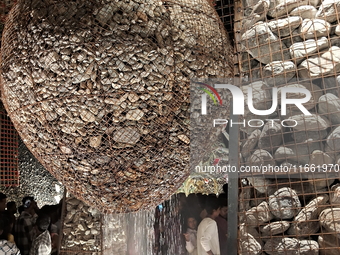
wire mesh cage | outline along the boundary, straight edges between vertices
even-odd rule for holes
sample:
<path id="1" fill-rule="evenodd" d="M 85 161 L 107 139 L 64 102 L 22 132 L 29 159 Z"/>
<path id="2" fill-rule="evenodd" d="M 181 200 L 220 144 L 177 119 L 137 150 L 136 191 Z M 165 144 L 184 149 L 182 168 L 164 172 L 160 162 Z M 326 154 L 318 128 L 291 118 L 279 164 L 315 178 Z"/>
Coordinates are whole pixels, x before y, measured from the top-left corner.
<path id="1" fill-rule="evenodd" d="M 1 141 L 0 146 L 0 163 L 1 167 L 0 178 L 0 186 L 2 186 L 2 191 L 10 187 L 14 187 L 19 185 L 19 177 L 18 154 L 18 135 L 12 123 L 9 118 L 7 113 L 2 103 L 0 103 L 0 137 Z M 0 2 L 0 36 L 2 32 L 8 12 L 9 12 L 15 1 L 9 0 Z M 0 45 L 1 48 L 1 42 Z"/>
<path id="2" fill-rule="evenodd" d="M 103 225 L 103 215 L 96 209 L 88 206 L 83 202 L 75 198 L 70 193 L 66 192 L 63 202 L 63 207 L 62 224 L 63 224 L 60 250 L 60 254 L 102 254 L 103 242 L 102 223 Z"/>
<path id="3" fill-rule="evenodd" d="M 8 13 L 12 7 L 16 0 L 5 0 L 0 3 L 0 34 L 2 33 L 3 29 Z M 1 47 L 1 43 L 0 41 L 0 45 Z"/>
<path id="4" fill-rule="evenodd" d="M 215 1 L 214 6 L 229 35 L 229 37 L 232 43 L 233 46 L 234 44 L 234 19 L 235 21 L 234 12 L 234 0 L 218 0 L 220 1 Z"/>
<path id="5" fill-rule="evenodd" d="M 1 169 L 0 176 L 0 185 L 6 188 L 19 186 L 19 179 L 18 148 L 18 134 L 8 116 L 4 107 L 0 102 L 0 165 Z"/>
<path id="6" fill-rule="evenodd" d="M 243 180 L 240 188 L 241 194 L 239 245 L 239 254 L 340 254 L 338 234 L 338 223 L 340 218 L 338 214 L 339 158 L 339 122 L 337 118 L 340 112 L 339 103 L 339 31 L 339 1 L 297 1 L 293 0 L 283 1 L 257 1 L 245 0 L 236 2 L 240 9 L 235 13 L 236 41 L 239 63 L 243 81 L 242 91 L 246 94 L 245 99 L 248 109 L 240 126 L 241 133 L 240 156 Z M 262 115 L 254 113 L 254 109 L 262 111 Z"/>
<path id="7" fill-rule="evenodd" d="M 204 0 L 196 1 L 106 1 L 19 1 L 11 11 L 3 34 L 2 57 L 2 97 L 10 116 L 23 140 L 39 161 L 78 198 L 106 212 L 124 212 L 153 207 L 171 195 L 182 183 L 188 174 L 189 136 L 189 80 L 193 77 L 226 77 L 233 73 L 232 49 L 222 24 L 210 2 Z"/>

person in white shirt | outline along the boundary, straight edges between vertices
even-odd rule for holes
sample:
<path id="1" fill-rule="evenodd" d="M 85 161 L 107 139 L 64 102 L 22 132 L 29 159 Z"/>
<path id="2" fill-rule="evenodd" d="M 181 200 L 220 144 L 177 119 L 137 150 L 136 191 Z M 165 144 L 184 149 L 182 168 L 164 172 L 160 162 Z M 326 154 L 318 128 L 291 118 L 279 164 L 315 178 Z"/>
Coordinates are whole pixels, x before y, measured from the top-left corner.
<path id="1" fill-rule="evenodd" d="M 206 209 L 208 216 L 202 220 L 198 227 L 197 234 L 197 255 L 220 255 L 220 249 L 217 225 L 215 219 L 220 213 L 220 205 L 218 200 L 214 196 L 207 201 Z"/>
<path id="2" fill-rule="evenodd" d="M 7 240 L 9 232 L 10 226 L 10 220 L 6 217 L 2 215 L 1 216 L 3 217 L 0 217 L 0 254 L 3 255 L 19 255 L 21 254 L 20 251 L 15 244 Z"/>
<path id="3" fill-rule="evenodd" d="M 51 221 L 49 216 L 43 214 L 38 217 L 36 224 L 36 233 L 37 235 L 33 242 L 30 250 L 29 255 L 51 255 L 52 247 L 51 238 L 48 229 Z"/>
<path id="4" fill-rule="evenodd" d="M 185 234 L 183 234 L 185 238 L 186 242 L 186 250 L 187 250 L 189 255 L 197 255 L 197 222 L 195 218 L 196 217 L 189 216 L 187 219 L 187 226 L 188 226 L 187 230 Z"/>

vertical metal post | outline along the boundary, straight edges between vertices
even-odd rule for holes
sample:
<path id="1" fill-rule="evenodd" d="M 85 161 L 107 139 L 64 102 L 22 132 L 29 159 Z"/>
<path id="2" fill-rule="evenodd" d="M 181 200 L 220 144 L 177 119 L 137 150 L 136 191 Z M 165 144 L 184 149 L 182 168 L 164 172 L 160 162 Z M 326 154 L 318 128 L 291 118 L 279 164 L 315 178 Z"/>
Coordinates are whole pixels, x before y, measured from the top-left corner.
<path id="1" fill-rule="evenodd" d="M 229 159 L 230 169 L 235 166 L 236 170 L 235 172 L 232 171 L 228 173 L 228 239 L 227 243 L 228 247 L 228 255 L 237 255 L 238 249 L 238 194 L 238 186 L 239 154 L 239 124 L 234 124 L 239 121 L 239 115 L 233 115 L 233 102 L 231 102 L 231 111 L 229 125 Z"/>
<path id="2" fill-rule="evenodd" d="M 63 233 L 64 227 L 64 223 L 65 217 L 67 213 L 66 198 L 67 191 L 66 187 L 64 187 L 64 191 L 62 204 L 61 217 L 61 226 L 59 230 L 58 248 L 57 254 L 62 254 L 61 247 L 63 238 L 66 238 Z"/>

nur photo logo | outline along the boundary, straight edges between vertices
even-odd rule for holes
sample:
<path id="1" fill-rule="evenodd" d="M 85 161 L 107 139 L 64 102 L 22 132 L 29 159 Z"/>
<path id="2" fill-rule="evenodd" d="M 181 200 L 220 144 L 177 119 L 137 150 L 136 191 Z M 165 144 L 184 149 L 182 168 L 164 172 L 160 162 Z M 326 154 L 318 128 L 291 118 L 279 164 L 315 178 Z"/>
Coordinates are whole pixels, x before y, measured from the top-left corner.
<path id="1" fill-rule="evenodd" d="M 311 99 L 311 94 L 309 90 L 305 88 L 291 87 L 280 87 L 281 97 L 278 99 L 278 88 L 274 87 L 271 88 L 271 107 L 265 110 L 261 109 L 256 109 L 254 106 L 254 95 L 252 87 L 248 87 L 245 93 L 241 88 L 231 84 L 215 84 L 211 85 L 201 82 L 193 82 L 202 86 L 196 89 L 205 92 L 201 94 L 201 115 L 207 115 L 208 96 L 210 97 L 213 104 L 225 107 L 230 107 L 230 105 L 223 105 L 221 96 L 216 89 L 226 89 L 231 93 L 233 110 L 232 114 L 237 115 L 245 115 L 245 103 L 246 101 L 248 110 L 252 115 L 267 116 L 272 114 L 278 110 L 279 100 L 280 99 L 280 116 L 287 116 L 287 105 L 293 105 L 305 115 L 308 116 L 313 115 L 302 105 Z M 246 122 L 246 121 L 234 123 L 230 123 L 231 126 L 236 124 L 245 126 L 248 124 L 249 127 L 262 127 L 264 124 L 263 118 L 261 119 L 251 119 Z M 282 120 L 278 119 L 265 119 L 266 121 L 270 121 L 274 126 L 274 121 L 279 121 L 283 127 L 294 127 L 298 124 L 295 120 L 289 119 Z M 230 121 L 226 118 L 222 118 L 213 120 L 213 126 L 226 124 Z M 291 94 L 300 95 L 306 95 L 302 98 L 291 98 Z"/>

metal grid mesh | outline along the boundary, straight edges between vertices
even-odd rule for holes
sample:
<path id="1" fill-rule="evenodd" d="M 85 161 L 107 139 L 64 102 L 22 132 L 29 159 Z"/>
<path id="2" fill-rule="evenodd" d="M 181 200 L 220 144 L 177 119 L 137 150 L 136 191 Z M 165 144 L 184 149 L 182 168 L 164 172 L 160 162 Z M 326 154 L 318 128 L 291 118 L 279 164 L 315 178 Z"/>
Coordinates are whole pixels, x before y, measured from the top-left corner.
<path id="1" fill-rule="evenodd" d="M 215 2 L 215 8 L 229 35 L 229 37 L 232 43 L 233 46 L 234 44 L 234 18 L 235 20 L 234 13 L 234 1 L 232 0 L 220 0 Z"/>
<path id="2" fill-rule="evenodd" d="M 146 5 L 136 1 L 109 1 L 104 4 L 100 1 L 19 1 L 9 16 L 3 36 L 2 55 L 2 92 L 6 107 L 20 135 L 33 153 L 52 174 L 65 185 L 72 194 L 105 212 L 124 212 L 153 207 L 172 194 L 188 175 L 189 135 L 189 118 L 188 114 L 189 94 L 189 81 L 191 77 L 220 76 L 225 77 L 232 73 L 231 47 L 215 11 L 207 1 L 152 1 Z"/>
<path id="3" fill-rule="evenodd" d="M 1 168 L 0 175 L 0 185 L 6 187 L 14 187 L 19 186 L 19 179 L 18 156 L 18 134 L 8 116 L 2 104 L 0 106 L 0 164 Z"/>
<path id="4" fill-rule="evenodd" d="M 242 89 L 245 95 L 246 107 L 244 123 L 240 125 L 241 138 L 241 168 L 248 173 L 240 173 L 243 179 L 240 189 L 240 210 L 239 254 L 248 254 L 334 254 L 339 254 L 338 223 L 340 218 L 338 213 L 339 159 L 339 122 L 337 118 L 339 114 L 339 64 L 338 1 L 257 1 L 245 0 L 236 2 L 240 9 L 235 14 L 237 41 L 238 59 L 243 81 Z M 305 97 L 306 90 L 311 93 L 311 98 L 301 105 L 312 115 L 307 115 L 294 105 L 287 105 L 286 114 L 284 101 L 281 101 L 281 95 L 287 92 L 286 97 L 290 99 L 300 99 Z M 275 111 L 262 115 L 256 114 L 247 109 L 249 104 L 246 97 L 252 97 L 254 109 L 267 110 L 272 107 L 274 94 L 278 94 L 278 104 Z M 248 88 L 252 89 L 253 95 L 247 95 Z M 298 92 L 293 89 L 303 89 Z"/>
<path id="5" fill-rule="evenodd" d="M 0 161 L 1 168 L 0 175 L 0 185 L 7 188 L 8 187 L 18 186 L 19 184 L 18 156 L 18 135 L 12 123 L 11 122 L 3 105 L 0 103 Z M 2 33 L 3 29 L 6 18 L 9 11 L 15 1 L 11 0 L 5 0 L 0 2 L 0 36 Z M 0 45 L 1 48 L 1 42 Z"/>

